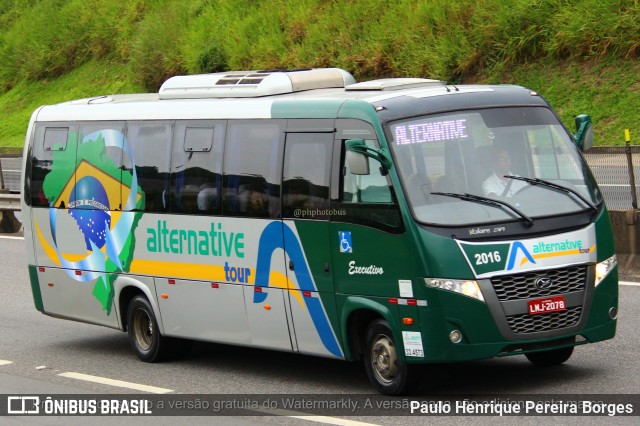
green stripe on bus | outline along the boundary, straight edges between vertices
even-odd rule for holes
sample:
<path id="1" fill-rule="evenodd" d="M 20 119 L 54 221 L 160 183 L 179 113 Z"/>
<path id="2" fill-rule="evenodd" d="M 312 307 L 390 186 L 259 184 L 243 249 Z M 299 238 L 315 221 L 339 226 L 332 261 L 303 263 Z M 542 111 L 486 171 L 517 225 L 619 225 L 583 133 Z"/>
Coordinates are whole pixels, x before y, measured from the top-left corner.
<path id="1" fill-rule="evenodd" d="M 34 303 L 37 310 L 44 313 L 43 301 L 42 303 L 42 297 L 40 289 L 38 276 L 36 267 L 30 264 L 29 271 L 30 281 L 33 295 Z"/>
<path id="2" fill-rule="evenodd" d="M 315 100 L 275 101 L 273 102 L 271 114 L 273 118 L 336 118 L 341 107 L 345 101 L 341 99 L 333 99 L 329 100 Z"/>

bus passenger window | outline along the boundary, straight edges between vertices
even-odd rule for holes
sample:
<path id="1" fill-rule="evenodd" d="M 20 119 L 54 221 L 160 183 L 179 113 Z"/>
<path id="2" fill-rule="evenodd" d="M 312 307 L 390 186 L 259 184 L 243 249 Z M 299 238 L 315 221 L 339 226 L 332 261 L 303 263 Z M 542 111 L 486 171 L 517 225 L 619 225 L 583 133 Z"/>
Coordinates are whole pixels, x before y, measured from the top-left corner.
<path id="1" fill-rule="evenodd" d="M 229 121 L 227 129 L 224 159 L 223 198 L 223 212 L 225 216 L 236 216 L 270 218 L 279 217 L 280 188 L 283 136 L 283 120 L 243 120 L 241 121 Z"/>
<path id="2" fill-rule="evenodd" d="M 171 151 L 172 123 L 147 121 L 149 122 L 137 122 L 129 123 L 127 127 L 127 137 L 132 148 L 138 184 L 145 195 L 144 212 L 163 212 L 168 211 L 169 171 L 169 164 Z M 128 157 L 123 156 L 123 171 L 131 173 L 133 167 Z"/>
<path id="3" fill-rule="evenodd" d="M 222 154 L 224 139 L 224 123 L 195 122 L 177 122 L 176 128 L 171 170 L 171 211 L 177 213 L 200 214 L 220 214 L 222 208 L 221 204 L 222 176 Z"/>
<path id="4" fill-rule="evenodd" d="M 313 215 L 302 216 L 311 219 L 328 220 L 329 194 L 333 133 L 288 133 L 286 143 L 283 176 L 283 217 L 300 217 L 299 209 L 314 210 Z"/>
<path id="5" fill-rule="evenodd" d="M 61 180 L 68 180 L 73 176 L 75 161 L 75 144 L 68 149 L 67 142 L 69 132 L 69 127 L 37 127 L 35 136 L 38 142 L 34 143 L 31 158 L 30 178 L 28 180 L 30 187 L 30 198 L 32 207 L 65 207 L 57 200 L 63 188 L 54 188 L 53 182 L 47 183 L 46 178 L 52 169 L 52 164 L 55 156 L 57 168 L 64 175 Z"/>

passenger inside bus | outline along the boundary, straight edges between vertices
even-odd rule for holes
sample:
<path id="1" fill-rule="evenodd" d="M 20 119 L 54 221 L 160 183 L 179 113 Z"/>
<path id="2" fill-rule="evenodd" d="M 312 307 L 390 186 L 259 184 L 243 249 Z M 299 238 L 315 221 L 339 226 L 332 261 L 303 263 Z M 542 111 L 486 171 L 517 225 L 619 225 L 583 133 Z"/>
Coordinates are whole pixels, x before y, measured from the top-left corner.
<path id="1" fill-rule="evenodd" d="M 217 208 L 217 192 L 216 188 L 211 187 L 205 184 L 201 186 L 197 196 L 197 206 L 200 211 L 209 212 Z"/>
<path id="2" fill-rule="evenodd" d="M 493 167 L 494 170 L 492 174 L 483 181 L 482 188 L 484 195 L 489 196 L 511 197 L 526 185 L 526 183 L 518 180 L 507 178 L 504 176 L 515 175 L 511 170 L 511 157 L 509 153 L 506 149 L 499 149 L 494 156 Z"/>

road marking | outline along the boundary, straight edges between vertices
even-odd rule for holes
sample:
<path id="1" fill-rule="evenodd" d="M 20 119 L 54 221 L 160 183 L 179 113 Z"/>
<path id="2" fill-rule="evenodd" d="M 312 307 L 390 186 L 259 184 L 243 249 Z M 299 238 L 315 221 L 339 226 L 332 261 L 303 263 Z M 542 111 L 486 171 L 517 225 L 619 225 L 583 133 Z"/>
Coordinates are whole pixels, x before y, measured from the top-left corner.
<path id="1" fill-rule="evenodd" d="M 0 360 L 0 366 L 5 365 L 11 364 L 13 363 L 12 361 L 4 360 Z"/>
<path id="2" fill-rule="evenodd" d="M 305 420 L 310 421 L 341 426 L 379 426 L 375 424 L 356 421 L 338 418 L 322 416 L 312 416 L 308 415 L 294 416 L 287 416 L 287 417 Z"/>
<path id="3" fill-rule="evenodd" d="M 639 286 L 640 288 L 640 283 L 636 282 L 619 281 L 619 285 L 632 286 Z"/>
<path id="4" fill-rule="evenodd" d="M 64 373 L 60 373 L 59 376 L 96 383 L 125 388 L 143 391 L 146 392 L 158 394 L 164 394 L 174 392 L 173 390 L 169 389 L 151 386 L 135 383 L 117 380 L 96 376 L 73 372 L 66 372 Z"/>
<path id="5" fill-rule="evenodd" d="M 282 416 L 321 423 L 342 426 L 380 426 L 375 424 L 333 417 L 312 415 L 293 411 L 278 409 L 261 409 L 257 410 L 252 410 L 268 414 Z"/>
<path id="6" fill-rule="evenodd" d="M 24 240 L 24 237 L 8 236 L 4 236 L 0 235 L 0 239 L 11 239 L 20 240 Z"/>

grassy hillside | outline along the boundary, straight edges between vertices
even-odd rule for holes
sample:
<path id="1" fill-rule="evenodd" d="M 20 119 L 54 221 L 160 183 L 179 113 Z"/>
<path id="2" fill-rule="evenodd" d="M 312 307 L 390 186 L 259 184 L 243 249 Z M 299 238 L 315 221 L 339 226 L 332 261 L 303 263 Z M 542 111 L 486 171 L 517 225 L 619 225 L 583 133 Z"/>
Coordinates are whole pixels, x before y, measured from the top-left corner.
<path id="1" fill-rule="evenodd" d="M 461 0 L 450 2 L 431 0 L 129 0 L 0 0 L 0 113 L 0 146 L 21 146 L 29 116 L 38 105 L 95 95 L 156 90 L 170 75 L 241 69 L 291 68 L 335 66 L 347 69 L 359 80 L 393 76 L 434 77 L 454 83 L 516 83 L 537 90 L 554 105 L 570 129 L 574 115 L 590 112 L 596 125 L 596 143 L 602 145 L 623 144 L 622 131 L 626 127 L 640 133 L 640 64 L 640 2 L 636 0 Z"/>

